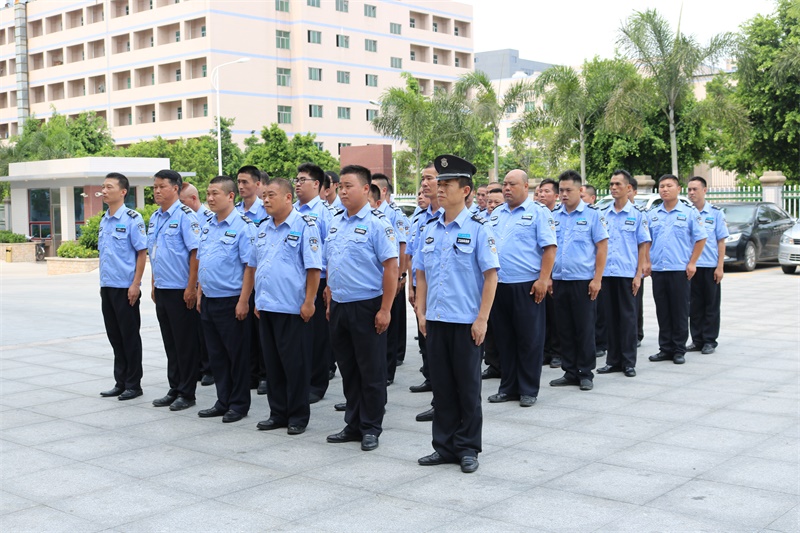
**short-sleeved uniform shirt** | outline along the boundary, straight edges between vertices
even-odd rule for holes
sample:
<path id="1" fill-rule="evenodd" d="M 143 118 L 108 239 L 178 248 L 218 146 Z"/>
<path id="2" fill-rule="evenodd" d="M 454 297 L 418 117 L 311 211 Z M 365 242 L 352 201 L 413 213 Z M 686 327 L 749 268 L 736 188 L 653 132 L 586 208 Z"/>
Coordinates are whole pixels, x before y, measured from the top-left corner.
<path id="1" fill-rule="evenodd" d="M 221 222 L 216 214 L 205 224 L 202 230 L 198 252 L 199 267 L 198 278 L 204 295 L 213 298 L 232 297 L 241 295 L 244 269 L 251 259 L 255 225 L 235 209 Z"/>
<path id="2" fill-rule="evenodd" d="M 406 248 L 405 254 L 411 256 L 415 255 L 419 250 L 418 245 L 420 241 L 417 239 L 422 229 L 428 223 L 434 218 L 440 216 L 444 209 L 440 208 L 435 212 L 429 207 L 425 210 L 421 210 L 412 217 L 408 240 Z M 412 259 L 411 268 L 412 266 L 412 285 L 416 287 L 416 267 Z"/>
<path id="3" fill-rule="evenodd" d="M 189 260 L 191 251 L 198 249 L 198 241 L 201 227 L 193 210 L 177 200 L 165 213 L 161 207 L 151 215 L 148 231 L 148 247 L 155 288 L 163 289 L 185 289 L 188 283 L 189 273 Z"/>
<path id="4" fill-rule="evenodd" d="M 695 243 L 707 237 L 701 216 L 695 208 L 686 205 L 679 201 L 672 210 L 668 210 L 663 203 L 647 211 L 652 241 L 650 253 L 653 272 L 685 270 L 689 262 Z"/>
<path id="5" fill-rule="evenodd" d="M 123 205 L 113 215 L 108 210 L 101 219 L 98 237 L 100 283 L 100 287 L 121 288 L 128 288 L 132 285 L 135 275 L 137 252 L 147 248 L 147 239 L 143 219 L 135 210 L 129 209 Z"/>
<path id="6" fill-rule="evenodd" d="M 476 320 L 479 312 L 484 282 L 484 272 L 500 267 L 494 231 L 483 218 L 474 215 L 465 207 L 451 223 L 444 223 L 444 214 L 427 224 L 418 236 L 421 241 L 417 253 L 412 257 L 417 271 L 424 271 L 427 287 L 426 320 L 465 324 L 471 324 Z"/>
<path id="7" fill-rule="evenodd" d="M 651 241 L 646 212 L 628 200 L 624 207 L 617 213 L 613 203 L 601 212 L 609 237 L 607 261 L 604 272 L 604 277 L 615 277 L 632 278 L 636 276 L 638 265 L 638 245 Z"/>
<path id="8" fill-rule="evenodd" d="M 703 221 L 703 225 L 707 234 L 707 239 L 702 253 L 697 263 L 698 267 L 717 268 L 719 258 L 718 241 L 722 239 L 726 239 L 729 235 L 724 212 L 721 209 L 706 202 L 703 207 L 703 209 L 698 211 Z"/>
<path id="9" fill-rule="evenodd" d="M 356 215 L 350 216 L 346 210 L 334 218 L 329 229 L 324 252 L 324 264 L 332 299 L 338 303 L 346 303 L 371 299 L 383 295 L 383 262 L 398 255 L 395 233 L 383 214 L 370 208 L 368 203 Z"/>
<path id="10" fill-rule="evenodd" d="M 256 199 L 249 209 L 245 209 L 243 200 L 235 204 L 236 210 L 241 214 L 245 215 L 253 224 L 257 224 L 268 217 L 262 201 L 260 199 Z"/>
<path id="11" fill-rule="evenodd" d="M 553 211 L 553 215 L 558 245 L 553 273 L 553 280 L 575 281 L 580 280 L 590 280 L 594 278 L 596 262 L 596 244 L 608 238 L 608 234 L 605 228 L 599 212 L 594 208 L 581 200 L 578 206 L 571 213 L 567 212 L 566 206 L 562 205 Z"/>
<path id="12" fill-rule="evenodd" d="M 267 218 L 256 227 L 256 236 L 250 259 L 249 266 L 256 268 L 255 277 L 255 305 L 258 310 L 298 315 L 305 299 L 306 289 L 307 269 L 322 269 L 322 242 L 316 222 L 309 217 L 301 215 L 293 209 L 286 220 L 276 227 L 272 217 Z"/>
<path id="13" fill-rule="evenodd" d="M 513 283 L 532 282 L 539 278 L 544 247 L 556 245 L 555 227 L 550 211 L 540 203 L 528 199 L 511 211 L 507 203 L 500 206 L 490 214 L 489 223 L 495 232 L 500 263 L 498 278 L 499 283 Z"/>
<path id="14" fill-rule="evenodd" d="M 302 205 L 297 200 L 294 204 L 294 208 L 302 215 L 307 216 L 316 222 L 321 236 L 322 244 L 322 252 L 324 255 L 324 247 L 326 238 L 334 215 L 329 208 L 324 205 L 322 200 L 317 196 L 309 202 Z M 324 269 L 321 273 L 322 278 L 327 277 Z"/>

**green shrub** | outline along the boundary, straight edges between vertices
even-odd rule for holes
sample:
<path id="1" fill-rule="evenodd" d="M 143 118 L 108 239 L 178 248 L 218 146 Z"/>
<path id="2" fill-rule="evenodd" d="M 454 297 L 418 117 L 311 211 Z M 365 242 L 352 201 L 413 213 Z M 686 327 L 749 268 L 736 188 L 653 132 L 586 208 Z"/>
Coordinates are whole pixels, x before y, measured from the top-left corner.
<path id="1" fill-rule="evenodd" d="M 8 230 L 0 230 L 0 243 L 24 243 L 28 241 L 25 235 L 13 233 Z"/>
<path id="2" fill-rule="evenodd" d="M 95 258 L 99 257 L 99 252 L 96 250 L 90 249 L 75 241 L 68 241 L 61 244 L 57 251 L 57 256 L 63 258 Z"/>
<path id="3" fill-rule="evenodd" d="M 135 209 L 140 213 L 144 220 L 145 228 L 149 227 L 149 221 L 152 214 L 159 209 L 159 206 L 155 204 L 150 204 L 142 208 Z"/>
<path id="4" fill-rule="evenodd" d="M 98 250 L 98 240 L 100 221 L 105 212 L 101 212 L 86 220 L 84 224 L 81 228 L 80 236 L 78 242 L 87 249 Z"/>

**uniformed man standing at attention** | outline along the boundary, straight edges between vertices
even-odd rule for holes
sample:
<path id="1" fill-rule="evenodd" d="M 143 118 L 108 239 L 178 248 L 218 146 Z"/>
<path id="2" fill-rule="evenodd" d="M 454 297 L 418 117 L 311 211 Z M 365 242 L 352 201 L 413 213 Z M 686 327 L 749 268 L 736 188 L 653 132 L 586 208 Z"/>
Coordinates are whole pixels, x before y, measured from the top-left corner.
<path id="1" fill-rule="evenodd" d="M 643 311 L 645 284 L 642 283 L 636 295 L 637 305 L 637 347 L 641 347 L 641 342 L 644 337 L 644 330 Z M 628 199 L 636 206 L 635 198 L 638 193 L 638 182 L 635 177 L 630 177 L 630 183 L 631 187 L 628 194 Z M 650 263 L 649 244 L 648 246 L 647 263 L 644 271 L 643 278 L 649 276 L 651 270 Z"/>
<path id="2" fill-rule="evenodd" d="M 208 206 L 215 214 L 203 227 L 198 251 L 199 269 L 198 305 L 201 311 L 201 318 L 217 393 L 217 400 L 214 406 L 200 411 L 198 415 L 203 418 L 221 416 L 224 423 L 239 421 L 248 414 L 251 402 L 249 382 L 250 372 L 250 343 L 252 322 L 248 319 L 250 298 L 253 293 L 255 269 L 247 265 L 251 258 L 254 236 L 254 225 L 234 208 L 235 187 L 233 179 L 227 176 L 217 176 L 210 181 L 207 193 Z"/>
<path id="3" fill-rule="evenodd" d="M 170 389 L 165 396 L 153 401 L 155 407 L 169 406 L 172 411 L 182 410 L 194 405 L 200 354 L 194 314 L 197 296 L 197 253 L 200 225 L 193 210 L 178 200 L 183 180 L 178 172 L 171 170 L 161 170 L 155 174 L 153 190 L 154 200 L 160 207 L 150 218 L 148 237 L 148 246 L 152 271 L 152 298 L 154 302 L 167 358 L 167 376 Z"/>
<path id="4" fill-rule="evenodd" d="M 517 400 L 522 407 L 534 406 L 538 396 L 543 358 L 546 313 L 543 301 L 548 289 L 556 252 L 556 236 L 551 212 L 542 204 L 535 203 L 528 198 L 528 175 L 521 170 L 513 170 L 505 176 L 503 187 L 505 202 L 492 212 L 489 223 L 495 232 L 500 265 L 496 298 L 491 313 L 491 326 L 494 340 L 501 359 L 501 380 L 498 393 L 488 397 L 490 404 Z"/>
<path id="5" fill-rule="evenodd" d="M 552 368 L 560 368 L 562 348 L 557 331 L 557 322 L 555 312 L 555 305 L 552 294 L 548 293 L 545 299 L 546 309 L 546 328 L 544 352 L 544 363 L 549 365 Z M 543 204 L 552 212 L 556 210 L 558 195 L 558 184 L 554 179 L 546 178 L 539 185 L 537 189 L 537 197 L 539 202 Z"/>
<path id="6" fill-rule="evenodd" d="M 598 375 L 622 371 L 628 377 L 636 376 L 637 344 L 636 332 L 637 314 L 636 295 L 641 287 L 642 277 L 648 262 L 650 237 L 646 213 L 628 199 L 630 188 L 630 175 L 625 169 L 615 170 L 610 181 L 610 192 L 615 201 L 601 212 L 609 235 L 607 260 L 602 283 L 601 293 L 605 295 L 602 301 L 603 309 L 599 311 L 605 314 L 606 319 L 608 347 L 606 365 L 597 370 Z"/>
<path id="7" fill-rule="evenodd" d="M 314 307 L 322 264 L 322 244 L 317 224 L 311 217 L 302 215 L 293 208 L 292 184 L 282 178 L 275 178 L 264 189 L 264 205 L 269 216 L 259 226 L 249 265 L 256 268 L 255 277 L 256 306 L 268 383 L 269 418 L 256 424 L 259 430 L 270 430 L 286 427 L 289 435 L 304 433 L 310 417 L 309 393 L 313 331 L 310 321 L 316 312 Z"/>
<path id="8" fill-rule="evenodd" d="M 708 236 L 702 253 L 697 263 L 697 271 L 691 282 L 690 305 L 690 330 L 692 342 L 686 347 L 687 351 L 700 351 L 704 354 L 711 354 L 716 350 L 720 326 L 721 284 L 724 273 L 725 242 L 729 234 L 724 213 L 721 209 L 706 202 L 707 184 L 703 177 L 692 177 L 687 184 L 688 196 L 701 216 Z"/>
<path id="9" fill-rule="evenodd" d="M 344 206 L 338 194 L 338 192 L 340 185 L 340 176 L 334 171 L 330 171 L 325 171 L 325 175 L 330 179 L 331 185 L 327 192 L 325 199 L 334 210 L 336 212 L 343 210 Z"/>
<path id="10" fill-rule="evenodd" d="M 553 275 L 552 289 L 555 306 L 555 318 L 562 351 L 561 366 L 564 376 L 550 382 L 551 386 L 579 386 L 582 391 L 593 390 L 593 370 L 596 366 L 595 341 L 596 299 L 601 289 L 608 248 L 608 234 L 598 211 L 581 200 L 582 178 L 576 171 L 568 170 L 559 175 L 559 193 L 562 205 L 553 213 L 558 245 Z"/>
<path id="11" fill-rule="evenodd" d="M 678 200 L 680 185 L 678 177 L 667 173 L 658 180 L 659 194 L 664 203 L 649 210 L 648 215 L 652 240 L 651 254 L 653 293 L 659 330 L 659 352 L 649 357 L 650 361 L 656 362 L 670 360 L 675 364 L 685 364 L 686 343 L 688 336 L 689 305 L 691 281 L 697 270 L 697 262 L 702 254 L 707 236 L 702 219 L 696 208 L 687 206 Z"/>
<path id="12" fill-rule="evenodd" d="M 361 450 L 370 451 L 378 448 L 386 399 L 386 332 L 389 325 L 391 307 L 395 297 L 398 277 L 398 256 L 394 229 L 387 223 L 382 213 L 369 209 L 368 198 L 371 181 L 370 171 L 363 166 L 351 165 L 343 168 L 340 177 L 340 196 L 346 210 L 333 219 L 324 248 L 324 254 L 328 279 L 328 310 L 331 344 L 342 378 L 346 404 L 345 418 L 346 426 L 341 432 L 326 437 L 329 443 L 361 441 Z"/>
<path id="13" fill-rule="evenodd" d="M 142 364 L 142 343 L 140 333 L 141 318 L 140 313 L 141 281 L 145 267 L 147 243 L 144 224 L 140 215 L 134 210 L 125 208 L 124 200 L 129 188 L 129 181 L 123 174 L 111 173 L 106 176 L 102 186 L 103 202 L 108 205 L 108 209 L 101 219 L 98 237 L 101 307 L 107 336 L 114 352 L 114 387 L 99 394 L 104 397 L 116 397 L 120 400 L 129 400 L 142 395 L 141 382 L 143 373 Z"/>
<path id="14" fill-rule="evenodd" d="M 417 270 L 417 311 L 421 331 L 428 337 L 429 363 L 435 407 L 432 430 L 433 453 L 417 460 L 420 465 L 427 466 L 459 462 L 463 473 L 471 473 L 478 469 L 478 455 L 482 450 L 481 369 L 481 350 L 497 285 L 498 258 L 494 233 L 482 217 L 471 214 L 465 203 L 473 188 L 472 177 L 477 169 L 470 163 L 451 154 L 436 157 L 435 164 L 438 175 L 437 197 L 444 211 L 437 219 L 428 224 L 418 237 L 422 241 L 414 259 Z"/>

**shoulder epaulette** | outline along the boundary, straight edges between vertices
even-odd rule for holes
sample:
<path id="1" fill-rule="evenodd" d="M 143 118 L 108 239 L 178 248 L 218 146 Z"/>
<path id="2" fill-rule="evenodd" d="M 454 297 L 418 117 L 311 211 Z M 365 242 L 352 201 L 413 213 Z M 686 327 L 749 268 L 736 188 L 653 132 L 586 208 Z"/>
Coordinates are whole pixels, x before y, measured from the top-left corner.
<path id="1" fill-rule="evenodd" d="M 721 208 L 715 205 L 711 204 L 710 204 L 712 208 L 713 209 L 717 210 L 721 210 Z"/>
<path id="2" fill-rule="evenodd" d="M 315 219 L 309 216 L 305 215 L 301 217 L 303 218 L 303 219 L 307 224 L 309 226 L 316 226 L 316 224 Z"/>
<path id="3" fill-rule="evenodd" d="M 597 210 L 597 207 L 593 204 L 586 204 L 586 206 L 594 210 Z"/>
<path id="4" fill-rule="evenodd" d="M 645 207 L 637 204 L 633 204 L 634 208 L 642 212 L 646 212 L 647 210 Z M 612 205 L 614 204 L 609 204 Z"/>
<path id="5" fill-rule="evenodd" d="M 428 221 L 421 225 L 423 227 L 432 222 L 437 221 L 440 216 L 442 214 L 437 212 L 434 216 L 431 217 Z"/>
<path id="6" fill-rule="evenodd" d="M 247 223 L 249 224 L 253 224 L 253 222 L 250 218 L 245 215 L 240 215 L 242 219 L 243 220 Z"/>
<path id="7" fill-rule="evenodd" d="M 126 212 L 128 216 L 135 219 L 136 218 L 140 216 L 138 212 L 132 209 L 130 209 Z"/>
<path id="8" fill-rule="evenodd" d="M 235 207 L 239 207 L 243 205 L 243 201 L 242 201 L 235 203 Z"/>
<path id="9" fill-rule="evenodd" d="M 471 219 L 483 225 L 487 223 L 486 219 L 476 214 L 475 214 L 471 216 Z"/>
<path id="10" fill-rule="evenodd" d="M 203 211 L 203 215 L 209 218 L 213 217 L 214 215 L 214 214 L 211 210 L 207 209 Z"/>
<path id="11" fill-rule="evenodd" d="M 545 208 L 546 208 L 546 205 L 538 201 L 534 201 L 533 203 L 538 206 Z"/>
<path id="12" fill-rule="evenodd" d="M 402 212 L 402 210 L 398 205 L 393 202 L 390 204 L 389 204 L 392 209 L 398 212 Z"/>
<path id="13" fill-rule="evenodd" d="M 188 214 L 194 214 L 194 212 L 189 206 L 185 205 L 181 205 L 181 210 Z"/>
<path id="14" fill-rule="evenodd" d="M 346 211 L 343 209 L 339 209 L 341 210 L 336 211 L 334 216 L 338 216 L 343 214 Z"/>
<path id="15" fill-rule="evenodd" d="M 378 217 L 379 218 L 384 218 L 385 216 L 382 212 L 377 209 L 373 209 L 375 210 L 372 210 L 372 214 Z"/>

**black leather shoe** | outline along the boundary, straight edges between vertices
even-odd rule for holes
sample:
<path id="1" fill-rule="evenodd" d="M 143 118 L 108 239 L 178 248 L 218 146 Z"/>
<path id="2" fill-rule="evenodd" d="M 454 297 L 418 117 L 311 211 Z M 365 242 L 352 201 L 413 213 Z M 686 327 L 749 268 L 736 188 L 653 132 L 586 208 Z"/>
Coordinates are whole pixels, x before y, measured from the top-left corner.
<path id="1" fill-rule="evenodd" d="M 334 406 L 335 411 L 337 411 L 341 412 L 346 411 L 346 403 L 344 402 L 340 403 L 336 403 Z"/>
<path id="2" fill-rule="evenodd" d="M 310 393 L 309 396 L 309 404 L 314 404 L 319 402 L 322 398 L 322 397 L 315 393 Z"/>
<path id="3" fill-rule="evenodd" d="M 386 383 L 386 385 L 387 387 L 393 384 L 394 382 L 394 380 L 388 379 Z"/>
<path id="4" fill-rule="evenodd" d="M 404 364 L 404 360 L 402 359 L 398 359 L 396 363 L 397 368 L 398 367 L 403 365 Z"/>
<path id="5" fill-rule="evenodd" d="M 123 393 L 118 396 L 118 400 L 123 401 L 130 400 L 138 397 L 143 395 L 143 391 L 140 389 L 126 389 Z"/>
<path id="6" fill-rule="evenodd" d="M 124 392 L 125 388 L 115 386 L 115 387 L 109 390 L 100 392 L 101 397 L 115 397 L 120 395 Z"/>
<path id="7" fill-rule="evenodd" d="M 334 370 L 329 370 L 328 377 L 328 381 L 333 380 L 336 374 L 335 368 Z"/>
<path id="8" fill-rule="evenodd" d="M 607 351 L 605 350 L 596 350 L 596 358 L 601 358 L 606 356 L 607 355 Z"/>
<path id="9" fill-rule="evenodd" d="M 204 374 L 200 380 L 201 386 L 209 386 L 214 384 L 215 382 L 213 375 L 209 374 Z"/>
<path id="10" fill-rule="evenodd" d="M 637 340 L 637 347 L 641 347 L 642 340 L 641 342 L 641 340 Z"/>
<path id="11" fill-rule="evenodd" d="M 701 353 L 704 354 L 713 354 L 715 351 L 715 347 L 711 344 L 704 344 L 702 348 Z"/>
<path id="12" fill-rule="evenodd" d="M 653 362 L 658 362 L 662 361 L 673 360 L 673 356 L 674 355 L 663 352 L 659 352 L 659 353 L 649 356 L 649 360 Z"/>
<path id="13" fill-rule="evenodd" d="M 517 395 L 512 395 L 504 393 L 498 393 L 488 397 L 488 401 L 491 403 L 502 403 L 510 401 L 516 401 L 521 398 Z"/>
<path id="14" fill-rule="evenodd" d="M 361 441 L 362 439 L 359 434 L 353 434 L 348 432 L 347 429 L 343 429 L 343 430 L 336 434 L 330 435 L 327 436 L 326 441 L 329 443 L 341 443 Z"/>
<path id="15" fill-rule="evenodd" d="M 418 460 L 418 464 L 422 466 L 433 466 L 450 463 L 452 461 L 448 461 L 437 452 L 433 452 L 432 454 L 422 457 Z"/>
<path id="16" fill-rule="evenodd" d="M 683 354 L 676 354 L 673 358 L 673 363 L 676 364 L 684 364 L 685 362 L 685 358 Z"/>
<path id="17" fill-rule="evenodd" d="M 262 430 L 272 430 L 284 427 L 286 427 L 286 423 L 281 423 L 273 418 L 268 418 L 267 420 L 261 421 L 257 423 L 257 429 Z"/>
<path id="18" fill-rule="evenodd" d="M 430 392 L 432 389 L 429 380 L 425 380 L 422 384 L 414 386 L 410 386 L 409 389 L 412 393 Z"/>
<path id="19" fill-rule="evenodd" d="M 429 422 L 433 420 L 434 416 L 434 408 L 430 408 L 430 409 L 416 415 L 415 419 L 419 422 Z"/>
<path id="20" fill-rule="evenodd" d="M 522 395 L 521 397 L 520 395 L 519 405 L 522 407 L 529 407 L 533 406 L 536 402 L 538 397 L 526 395 Z"/>
<path id="21" fill-rule="evenodd" d="M 172 411 L 178 411 L 186 409 L 195 405 L 197 401 L 193 400 L 188 400 L 182 397 L 178 397 L 168 408 Z"/>
<path id="22" fill-rule="evenodd" d="M 477 457 L 470 456 L 466 456 L 461 458 L 460 463 L 462 473 L 472 473 L 477 470 L 479 465 Z"/>
<path id="23" fill-rule="evenodd" d="M 166 407 L 172 405 L 172 403 L 176 401 L 178 397 L 177 395 L 172 395 L 168 394 L 163 397 L 152 401 L 153 406 L 158 407 Z"/>
<path id="24" fill-rule="evenodd" d="M 636 376 L 636 372 L 635 368 L 631 367 L 626 367 L 624 371 L 624 375 L 627 377 L 634 377 Z"/>
<path id="25" fill-rule="evenodd" d="M 500 378 L 501 376 L 499 372 L 495 369 L 491 367 L 486 368 L 481 374 L 481 380 Z"/>
<path id="26" fill-rule="evenodd" d="M 687 352 L 697 352 L 701 351 L 702 347 L 703 346 L 697 345 L 693 342 L 689 344 L 685 347 L 685 348 Z"/>
<path id="27" fill-rule="evenodd" d="M 606 365 L 596 370 L 598 374 L 605 374 L 619 372 L 623 372 L 622 368 L 613 366 L 611 365 Z"/>
<path id="28" fill-rule="evenodd" d="M 226 411 L 215 406 L 211 408 L 198 411 L 198 417 L 204 418 L 219 417 L 224 416 Z"/>
<path id="29" fill-rule="evenodd" d="M 363 436 L 361 443 L 361 447 L 362 451 L 371 451 L 376 449 L 379 445 L 379 440 L 377 435 L 367 434 Z"/>
<path id="30" fill-rule="evenodd" d="M 551 359 L 550 366 L 552 368 L 560 368 L 561 366 L 561 358 L 559 357 L 554 357 Z"/>
<path id="31" fill-rule="evenodd" d="M 230 423 L 239 421 L 246 415 L 244 415 L 232 410 L 228 410 L 223 416 L 222 421 L 224 423 Z"/>
<path id="32" fill-rule="evenodd" d="M 268 388 L 267 381 L 263 380 L 259 382 L 257 389 L 257 394 L 260 395 L 266 395 L 268 392 Z"/>
<path id="33" fill-rule="evenodd" d="M 581 391 L 589 391 L 593 389 L 593 381 L 589 379 L 581 379 L 580 381 L 580 385 L 579 387 Z"/>
<path id="34" fill-rule="evenodd" d="M 580 383 L 577 381 L 570 379 L 566 377 L 562 377 L 557 379 L 556 379 L 549 382 L 550 386 L 554 387 L 571 386 L 578 386 Z"/>
<path id="35" fill-rule="evenodd" d="M 290 435 L 297 435 L 301 434 L 305 432 L 306 428 L 305 426 L 293 425 L 289 425 L 287 429 L 287 434 Z"/>

